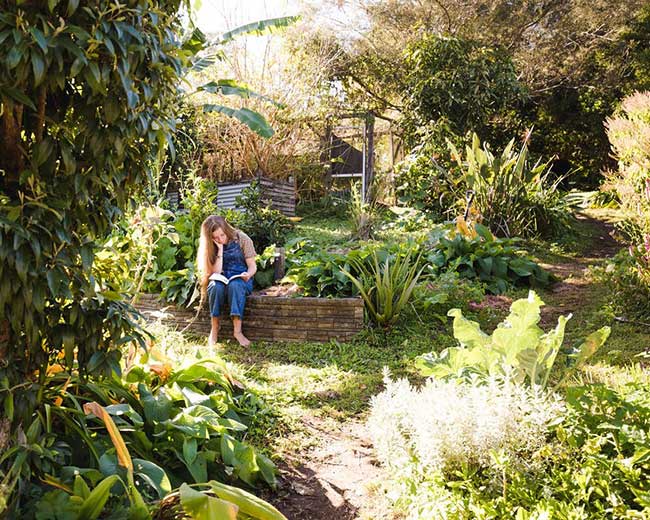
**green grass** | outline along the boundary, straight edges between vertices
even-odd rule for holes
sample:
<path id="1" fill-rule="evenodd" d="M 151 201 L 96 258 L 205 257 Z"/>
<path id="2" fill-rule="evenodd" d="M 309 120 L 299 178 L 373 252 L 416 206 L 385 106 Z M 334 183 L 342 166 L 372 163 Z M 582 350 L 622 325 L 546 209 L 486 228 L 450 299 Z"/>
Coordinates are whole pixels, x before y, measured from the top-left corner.
<path id="1" fill-rule="evenodd" d="M 295 229 L 288 238 L 307 237 L 315 243 L 325 248 L 336 245 L 344 244 L 350 241 L 352 233 L 352 228 L 350 222 L 344 219 L 328 216 L 322 217 L 311 216 L 305 217 L 296 225 Z"/>

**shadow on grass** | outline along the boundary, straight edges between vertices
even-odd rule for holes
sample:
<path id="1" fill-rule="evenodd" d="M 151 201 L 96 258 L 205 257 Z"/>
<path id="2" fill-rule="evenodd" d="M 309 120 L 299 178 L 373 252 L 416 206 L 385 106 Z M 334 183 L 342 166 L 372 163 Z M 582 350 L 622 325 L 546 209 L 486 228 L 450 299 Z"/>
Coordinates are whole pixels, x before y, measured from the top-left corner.
<path id="1" fill-rule="evenodd" d="M 249 375 L 257 381 L 282 393 L 283 404 L 296 404 L 311 409 L 321 409 L 335 416 L 355 415 L 367 409 L 370 397 L 381 391 L 383 370 L 386 366 L 394 377 L 405 377 L 417 381 L 420 377 L 414 365 L 415 357 L 432 350 L 439 351 L 456 343 L 447 330 L 435 326 L 409 323 L 406 327 L 397 328 L 387 333 L 374 330 L 367 330 L 359 334 L 358 338 L 348 343 L 332 341 L 328 343 L 294 342 L 256 342 L 247 349 L 231 343 L 224 344 L 223 356 L 228 360 L 249 368 Z"/>

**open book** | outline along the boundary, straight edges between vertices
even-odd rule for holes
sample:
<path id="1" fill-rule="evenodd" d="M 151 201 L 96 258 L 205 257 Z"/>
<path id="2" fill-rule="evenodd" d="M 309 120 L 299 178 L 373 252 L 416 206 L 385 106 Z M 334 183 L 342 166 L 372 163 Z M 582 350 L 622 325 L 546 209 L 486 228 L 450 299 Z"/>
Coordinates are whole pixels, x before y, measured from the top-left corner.
<path id="1" fill-rule="evenodd" d="M 222 274 L 216 273 L 212 273 L 214 274 L 210 275 L 209 280 L 213 280 L 222 282 L 226 285 L 231 281 L 237 278 L 242 278 L 243 273 L 241 273 L 237 275 L 232 276 L 229 278 L 226 277 Z"/>

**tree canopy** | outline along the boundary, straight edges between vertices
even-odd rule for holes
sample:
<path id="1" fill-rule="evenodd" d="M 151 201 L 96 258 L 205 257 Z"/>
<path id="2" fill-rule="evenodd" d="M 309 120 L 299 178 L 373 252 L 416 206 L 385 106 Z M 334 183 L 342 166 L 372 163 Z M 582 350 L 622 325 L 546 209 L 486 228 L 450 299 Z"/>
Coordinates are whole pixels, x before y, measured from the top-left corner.
<path id="1" fill-rule="evenodd" d="M 104 0 L 87 2 L 50 0 L 46 2 L 3 2 L 0 17 L 0 83 L 2 136 L 0 146 L 0 380 L 10 385 L 43 378 L 48 362 L 60 357 L 68 367 L 77 359 L 80 369 L 102 373 L 118 368 L 119 352 L 111 348 L 129 339 L 133 315 L 116 294 L 104 290 L 91 272 L 95 240 L 107 234 L 132 195 L 150 180 L 154 159 L 166 146 L 175 123 L 171 100 L 176 94 L 183 58 L 176 30 L 179 0 L 131 0 L 121 3 Z M 14 413 L 25 416 L 39 390 L 34 384 Z"/>

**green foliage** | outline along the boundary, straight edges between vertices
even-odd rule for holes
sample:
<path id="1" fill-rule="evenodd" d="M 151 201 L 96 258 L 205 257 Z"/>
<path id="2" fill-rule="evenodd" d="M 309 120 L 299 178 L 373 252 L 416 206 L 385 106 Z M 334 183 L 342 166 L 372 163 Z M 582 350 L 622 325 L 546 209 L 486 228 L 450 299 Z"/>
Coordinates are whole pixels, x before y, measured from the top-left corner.
<path id="1" fill-rule="evenodd" d="M 494 237 L 488 229 L 478 223 L 475 227 L 477 234 L 473 237 L 468 237 L 461 233 L 456 233 L 450 238 L 442 236 L 434 245 L 427 259 L 436 273 L 448 270 L 457 271 L 462 278 L 476 279 L 485 284 L 487 291 L 494 294 L 499 294 L 514 286 L 545 287 L 551 282 L 550 275 L 531 259 L 521 254 L 517 245 L 518 239 L 503 239 Z"/>
<path id="2" fill-rule="evenodd" d="M 257 255 L 256 259 L 257 271 L 254 278 L 256 286 L 260 288 L 265 288 L 271 286 L 274 282 L 275 268 L 274 263 L 280 254 L 276 250 L 275 244 L 272 244 Z"/>
<path id="3" fill-rule="evenodd" d="M 294 16 L 289 16 L 271 19 L 261 20 L 241 26 L 223 34 L 220 38 L 208 41 L 205 36 L 198 28 L 194 29 L 184 46 L 193 55 L 192 64 L 192 70 L 196 72 L 202 71 L 217 61 L 222 61 L 226 59 L 223 50 L 223 46 L 238 36 L 250 34 L 262 35 L 283 29 L 297 21 L 300 17 Z M 265 138 L 273 137 L 274 131 L 263 115 L 246 107 L 236 108 L 219 104 L 206 103 L 202 105 L 203 111 L 221 113 L 238 120 L 247 126 L 256 133 Z M 246 99 L 252 97 L 261 98 L 274 104 L 273 101 L 252 91 L 246 84 L 230 79 L 219 79 L 199 86 L 195 92 L 207 92 L 212 94 L 233 95 Z"/>
<path id="4" fill-rule="evenodd" d="M 143 497 L 150 503 L 163 498 L 182 482 L 205 482 L 211 478 L 254 486 L 261 481 L 275 487 L 275 467 L 269 459 L 256 451 L 243 440 L 252 417 L 263 412 L 263 403 L 237 380 L 220 358 L 202 359 L 177 366 L 153 349 L 125 368 L 123 376 L 92 382 L 83 380 L 75 373 L 64 372 L 60 366 L 51 367 L 43 403 L 25 435 L 24 447 L 13 443 L 0 462 L 23 450 L 27 457 L 18 457 L 11 470 L 21 477 L 19 485 L 35 498 L 31 503 L 19 500 L 11 506 L 15 509 L 45 511 L 52 500 L 63 503 L 61 508 L 77 515 L 69 518 L 91 518 L 90 509 L 99 515 L 114 484 L 104 484 L 106 478 L 121 480 L 127 494 L 121 492 L 110 499 L 111 509 L 121 504 L 134 510 L 144 506 Z M 42 495 L 47 490 L 33 478 L 48 474 L 45 483 L 66 491 L 70 496 L 67 500 L 58 492 Z M 90 491 L 84 479 L 96 488 Z M 80 502 L 75 496 L 81 496 L 85 502 Z"/>
<path id="5" fill-rule="evenodd" d="M 176 130 L 172 137 L 172 142 L 159 174 L 157 192 L 163 194 L 177 190 L 182 191 L 189 179 L 189 183 L 193 179 L 193 175 L 204 151 L 204 144 L 202 140 L 200 112 L 198 108 L 189 103 L 184 95 L 179 94 L 177 103 Z"/>
<path id="6" fill-rule="evenodd" d="M 196 491 L 184 483 L 179 490 L 181 508 L 176 507 L 173 512 L 177 514 L 181 511 L 196 520 L 213 520 L 217 518 L 227 520 L 247 519 L 258 520 L 288 520 L 281 513 L 270 504 L 243 490 L 214 481 L 210 481 L 206 484 L 209 488 L 202 492 Z"/>
<path id="7" fill-rule="evenodd" d="M 649 510 L 648 494 L 650 485 L 647 475 L 650 470 L 647 445 L 647 427 L 650 409 L 647 388 L 634 382 L 623 390 L 616 391 L 600 385 L 567 388 L 568 411 L 563 423 L 557 426 L 549 445 L 533 457 L 542 465 L 537 472 L 530 474 L 505 462 L 503 466 L 503 484 L 507 490 L 499 497 L 495 491 L 489 496 L 476 493 L 488 475 L 477 475 L 470 481 L 460 485 L 458 489 L 483 510 L 497 517 L 511 514 L 513 510 L 519 510 L 517 518 L 529 520 L 545 515 L 550 518 L 587 518 L 597 520 L 633 518 L 643 518 Z"/>
<path id="8" fill-rule="evenodd" d="M 466 140 L 455 135 L 445 120 L 438 120 L 420 128 L 417 136 L 418 144 L 413 147 L 407 157 L 395 166 L 395 188 L 397 197 L 401 204 L 432 214 L 440 219 L 450 219 L 465 208 L 456 206 L 464 194 L 466 188 L 462 183 L 462 176 L 456 163 L 452 159 L 449 148 L 446 144 L 447 139 L 453 141 L 457 147 L 464 146 Z"/>
<path id="9" fill-rule="evenodd" d="M 253 181 L 236 200 L 237 211 L 228 211 L 224 215 L 233 226 L 240 229 L 248 235 L 259 250 L 263 250 L 272 244 L 284 244 L 288 234 L 293 228 L 293 223 L 284 215 L 280 211 L 272 209 L 269 202 L 263 200 L 259 181 Z"/>
<path id="10" fill-rule="evenodd" d="M 558 182 L 549 182 L 549 163 L 542 163 L 540 159 L 534 164 L 530 163 L 527 141 L 518 152 L 514 150 L 514 139 L 507 144 L 500 156 L 495 156 L 486 143 L 481 144 L 478 136 L 474 133 L 471 146 L 467 145 L 464 161 L 454 145 L 450 143 L 452 154 L 463 172 L 463 185 L 473 193 L 473 208 L 481 217 L 484 223 L 499 235 L 508 237 L 515 236 L 532 236 L 540 234 L 553 235 L 568 227 L 569 211 L 557 190 Z"/>
<path id="11" fill-rule="evenodd" d="M 430 277 L 426 282 L 418 285 L 414 292 L 414 304 L 418 309 L 418 314 L 424 319 L 436 319 L 445 324 L 447 323 L 447 311 L 452 308 L 466 308 L 470 302 L 480 302 L 485 297 L 485 289 L 483 285 L 475 281 L 460 277 L 457 271 L 447 270 L 434 277 Z"/>
<path id="12" fill-rule="evenodd" d="M 415 249 L 411 249 L 401 254 L 397 254 L 392 258 L 384 253 L 385 258 L 380 262 L 377 251 L 373 250 L 369 265 L 358 257 L 350 260 L 351 268 L 360 274 L 356 276 L 343 268 L 342 271 L 352 282 L 365 302 L 365 308 L 371 320 L 381 327 L 388 328 L 395 324 L 401 312 L 409 301 L 416 285 L 424 268 L 420 266 L 420 256 Z"/>
<path id="13" fill-rule="evenodd" d="M 643 321 L 650 315 L 650 289 L 638 268 L 638 263 L 631 254 L 629 250 L 623 250 L 608 263 L 605 268 L 596 271 L 596 278 L 604 284 L 608 290 L 609 301 L 617 315 L 622 315 L 626 317 Z"/>
<path id="14" fill-rule="evenodd" d="M 0 379 L 7 377 L 11 385 L 33 380 L 32 375 L 38 370 L 35 386 L 16 395 L 15 422 L 29 422 L 33 406 L 39 401 L 48 361 L 63 353 L 66 365 L 71 366 L 75 350 L 80 370 L 96 371 L 90 360 L 107 355 L 119 340 L 127 339 L 133 324 L 129 311 L 112 291 L 99 291 L 90 273 L 97 241 L 104 239 L 133 194 L 150 181 L 154 159 L 163 150 L 175 125 L 170 101 L 175 98 L 182 63 L 176 34 L 178 1 L 149 1 L 126 5 L 102 0 L 81 8 L 78 2 L 24 2 L 5 5 L 0 17 L 0 90 L 3 137 L 0 147 L 0 282 L 0 349 L 4 356 Z"/>
<path id="15" fill-rule="evenodd" d="M 348 211 L 348 215 L 352 223 L 352 227 L 353 239 L 366 240 L 372 237 L 374 229 L 379 220 L 378 207 L 374 200 L 364 200 L 361 193 L 361 187 L 355 184 L 351 189 L 349 202 L 347 207 Z M 369 199 L 368 194 L 365 199 Z"/>
<path id="16" fill-rule="evenodd" d="M 411 44 L 406 52 L 405 65 L 409 73 L 406 78 L 405 93 L 406 100 L 403 124 L 406 130 L 407 140 L 415 144 L 415 129 L 431 121 L 445 120 L 457 136 L 472 130 L 493 141 L 501 142 L 500 136 L 505 135 L 504 120 L 510 110 L 523 102 L 526 98 L 525 88 L 520 84 L 510 56 L 502 49 L 459 37 L 447 37 L 436 33 L 427 35 Z"/>
<path id="17" fill-rule="evenodd" d="M 518 520 L 536 520 L 542 518 L 606 520 L 644 518 L 650 509 L 648 494 L 650 490 L 647 423 L 650 418 L 650 397 L 644 384 L 637 381 L 618 391 L 600 385 L 567 388 L 567 409 L 562 422 L 551 429 L 548 443 L 529 455 L 525 464 L 517 463 L 501 450 L 492 454 L 492 468 L 482 470 L 468 467 L 447 475 L 407 473 L 400 476 L 407 481 L 402 492 L 411 495 L 409 512 L 414 520 L 436 517 L 461 518 L 514 518 Z M 416 495 L 409 486 L 418 486 Z"/>
<path id="18" fill-rule="evenodd" d="M 356 295 L 355 287 L 349 278 L 343 273 L 343 269 L 350 270 L 351 266 L 347 254 L 329 252 L 318 247 L 309 240 L 301 237 L 289 241 L 287 251 L 287 274 L 285 279 L 294 283 L 301 287 L 305 296 L 330 297 L 344 297 Z M 369 254 L 365 251 L 357 250 L 349 253 L 354 257 L 358 256 L 365 259 Z"/>
<path id="19" fill-rule="evenodd" d="M 540 309 L 544 302 L 531 290 L 527 299 L 521 299 L 513 302 L 509 316 L 496 329 L 491 335 L 484 334 L 478 323 L 465 319 L 459 309 L 451 309 L 447 315 L 454 317 L 454 336 L 460 343 L 460 347 L 455 347 L 444 350 L 441 354 L 431 353 L 419 358 L 418 365 L 423 375 L 442 378 L 461 377 L 471 374 L 478 374 L 483 377 L 499 375 L 510 375 L 515 382 L 546 387 L 553 369 L 561 384 L 569 373 L 577 369 L 603 345 L 610 333 L 610 327 L 604 327 L 593 333 L 569 352 L 567 366 L 561 369 L 555 364 L 562 347 L 565 325 L 570 317 L 559 316 L 557 328 L 546 333 L 537 325 L 540 320 Z"/>
<path id="20" fill-rule="evenodd" d="M 370 280 L 365 277 L 374 270 L 376 259 L 379 265 L 384 266 L 387 259 L 391 265 L 397 258 L 400 265 L 405 257 L 411 257 L 420 246 L 409 242 L 399 243 L 389 243 L 381 245 L 371 243 L 349 250 L 331 252 L 306 238 L 298 237 L 287 243 L 287 274 L 285 279 L 299 285 L 306 296 L 333 297 L 345 297 L 356 296 L 360 293 L 357 284 L 353 283 L 352 278 L 369 288 Z M 421 258 L 418 254 L 417 268 L 422 267 Z"/>
<path id="21" fill-rule="evenodd" d="M 91 490 L 82 476 L 77 474 L 74 481 L 74 488 L 69 490 L 70 494 L 62 490 L 57 490 L 46 493 L 41 501 L 37 504 L 35 516 L 36 520 L 80 520 L 84 519 L 95 520 L 102 512 L 109 497 L 111 488 L 119 482 L 119 477 L 115 475 L 108 476 L 102 480 Z"/>

